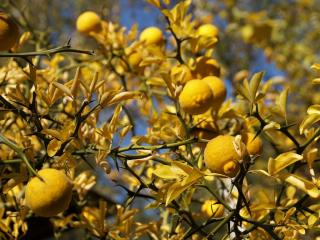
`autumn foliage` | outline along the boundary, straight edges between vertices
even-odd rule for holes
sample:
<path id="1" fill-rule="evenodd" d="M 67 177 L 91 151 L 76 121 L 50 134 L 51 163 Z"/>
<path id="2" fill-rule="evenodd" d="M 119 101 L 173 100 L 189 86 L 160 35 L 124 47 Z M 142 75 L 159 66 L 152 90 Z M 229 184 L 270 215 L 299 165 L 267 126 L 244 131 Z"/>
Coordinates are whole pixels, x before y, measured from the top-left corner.
<path id="1" fill-rule="evenodd" d="M 0 164 L 1 176 L 0 239 L 41 239 L 33 225 L 45 221 L 48 229 L 44 236 L 58 238 L 72 230 L 75 239 L 295 239 L 317 236 L 319 230 L 320 194 L 318 143 L 319 137 L 320 105 L 309 101 L 295 100 L 291 90 L 297 95 L 296 84 L 281 78 L 267 78 L 264 71 L 251 73 L 245 68 L 228 77 L 232 67 L 219 60 L 218 50 L 224 39 L 231 36 L 234 28 L 240 29 L 240 44 L 262 49 L 264 54 L 285 69 L 281 56 L 285 59 L 290 57 L 273 49 L 272 35 L 278 24 L 263 13 L 242 14 L 233 12 L 226 17 L 230 26 L 224 30 L 213 24 L 210 18 L 196 18 L 190 10 L 192 0 L 180 1 L 175 5 L 168 0 L 147 0 L 153 10 L 159 12 L 167 28 L 152 26 L 139 31 L 136 23 L 129 30 L 92 11 L 83 11 L 73 23 L 80 36 L 97 44 L 93 52 L 85 46 L 74 48 L 69 44 L 53 48 L 37 48 L 31 52 L 24 51 L 25 44 L 37 42 L 37 32 L 20 28 L 9 12 L 0 12 L 0 100 Z M 306 79 L 304 84 L 314 86 L 319 83 L 320 64 L 314 62 L 307 67 L 313 69 L 314 78 Z M 237 9 L 234 1 L 226 1 L 226 8 Z M 290 68 L 287 73 L 294 75 L 294 71 Z"/>

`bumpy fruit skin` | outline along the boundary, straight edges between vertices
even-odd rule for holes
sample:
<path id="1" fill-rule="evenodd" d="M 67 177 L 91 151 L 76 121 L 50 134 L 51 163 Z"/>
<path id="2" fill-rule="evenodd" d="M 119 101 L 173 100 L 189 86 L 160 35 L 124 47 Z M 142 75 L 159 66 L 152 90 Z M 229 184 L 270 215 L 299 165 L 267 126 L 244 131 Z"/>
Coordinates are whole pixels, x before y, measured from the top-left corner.
<path id="1" fill-rule="evenodd" d="M 163 40 L 163 36 L 162 32 L 159 28 L 155 27 L 149 27 L 145 29 L 141 32 L 139 39 L 147 45 L 149 45 L 153 44 L 158 45 L 162 44 Z"/>
<path id="2" fill-rule="evenodd" d="M 10 16 L 5 13 L 0 11 L 0 51 L 6 51 L 13 47 L 17 41 L 19 37 L 19 30 L 18 26 Z"/>
<path id="3" fill-rule="evenodd" d="M 72 195 L 72 184 L 66 175 L 61 171 L 51 168 L 39 170 L 38 174 L 42 177 L 43 181 L 37 177 L 33 177 L 28 183 L 26 187 L 25 196 L 27 206 L 37 215 L 43 217 L 51 217 L 56 215 L 61 212 L 65 211 L 68 207 L 70 203 Z"/>
<path id="4" fill-rule="evenodd" d="M 205 37 L 217 37 L 219 32 L 219 29 L 215 26 L 211 24 L 204 24 L 199 27 L 197 31 L 198 35 Z"/>
<path id="5" fill-rule="evenodd" d="M 179 102 L 182 109 L 187 113 L 194 115 L 203 113 L 207 111 L 211 105 L 213 100 L 213 93 L 211 89 L 208 84 L 201 80 L 195 79 L 187 82 L 182 91 L 179 97 Z"/>
<path id="6" fill-rule="evenodd" d="M 213 104 L 212 106 L 214 110 L 218 110 L 226 98 L 227 91 L 224 83 L 221 79 L 215 76 L 209 76 L 202 79 L 204 81 L 210 86 L 214 94 L 214 99 Z"/>
<path id="7" fill-rule="evenodd" d="M 216 200 L 206 200 L 203 205 L 202 204 L 201 210 L 208 218 L 210 217 L 217 218 L 222 217 L 224 213 L 224 207 L 221 203 L 220 205 Z"/>
<path id="8" fill-rule="evenodd" d="M 218 62 L 215 59 L 206 57 L 204 56 L 202 56 L 197 58 L 195 64 L 195 68 L 192 74 L 196 77 L 201 79 L 207 76 L 215 76 L 219 77 L 220 75 L 220 66 Z"/>
<path id="9" fill-rule="evenodd" d="M 261 154 L 263 150 L 263 145 L 262 140 L 258 137 L 254 138 L 256 134 L 249 132 L 242 135 L 243 139 L 243 142 L 246 144 L 247 150 L 250 155 L 254 155 Z"/>
<path id="10" fill-rule="evenodd" d="M 237 153 L 235 149 L 233 144 L 234 138 L 233 136 L 225 135 L 219 135 L 208 142 L 208 143 L 204 151 L 204 160 L 207 166 L 212 172 L 226 175 L 230 177 L 235 177 L 239 170 L 239 163 L 240 157 Z"/>
<path id="11" fill-rule="evenodd" d="M 76 27 L 78 31 L 79 32 L 88 35 L 92 32 L 99 32 L 101 29 L 101 18 L 95 12 L 89 11 L 85 11 L 87 12 L 83 12 L 78 18 L 76 23 Z"/>

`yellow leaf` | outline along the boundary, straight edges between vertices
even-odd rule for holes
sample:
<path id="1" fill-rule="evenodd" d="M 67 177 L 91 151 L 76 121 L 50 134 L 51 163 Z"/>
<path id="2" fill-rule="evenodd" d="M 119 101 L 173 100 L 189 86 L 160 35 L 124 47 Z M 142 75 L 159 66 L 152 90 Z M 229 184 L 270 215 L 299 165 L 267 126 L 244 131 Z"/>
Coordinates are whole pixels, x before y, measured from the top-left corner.
<path id="1" fill-rule="evenodd" d="M 153 172 L 153 174 L 161 178 L 166 179 L 179 179 L 183 178 L 187 176 L 185 172 L 181 169 L 179 167 L 166 165 L 160 164 L 159 165 L 158 164 Z"/>
<path id="2" fill-rule="evenodd" d="M 286 122 L 287 122 L 287 113 L 286 115 L 287 100 L 288 96 L 289 88 L 285 88 L 280 94 L 278 102 L 279 107 L 282 114 Z"/>
<path id="3" fill-rule="evenodd" d="M 259 73 L 255 73 L 252 77 L 250 81 L 250 91 L 251 99 L 254 100 L 256 98 L 258 89 L 261 81 L 264 75 L 264 72 L 257 72 Z"/>
<path id="4" fill-rule="evenodd" d="M 166 85 L 165 81 L 161 78 L 157 77 L 152 77 L 148 79 L 147 79 L 146 83 L 149 85 L 158 86 L 162 87 L 166 86 Z"/>
<path id="5" fill-rule="evenodd" d="M 276 129 L 280 129 L 280 124 L 275 122 L 271 122 L 269 123 L 265 126 L 264 127 L 263 129 L 264 131 L 269 130 Z"/>
<path id="6" fill-rule="evenodd" d="M 160 57 L 147 57 L 143 59 L 139 64 L 140 67 L 148 66 L 152 64 L 161 64 L 159 63 L 163 62 L 164 58 Z"/>
<path id="7" fill-rule="evenodd" d="M 79 90 L 80 80 L 80 75 L 81 73 L 80 68 L 79 66 L 76 70 L 75 76 L 72 83 L 71 90 L 72 96 L 75 98 L 76 97 Z"/>
<path id="8" fill-rule="evenodd" d="M 160 0 L 147 0 L 148 3 L 158 8 L 160 8 L 161 7 Z"/>
<path id="9" fill-rule="evenodd" d="M 275 217 L 275 222 L 278 224 L 283 222 L 284 221 L 284 217 L 285 215 L 283 211 L 277 209 L 275 212 L 274 219 Z"/>
<path id="10" fill-rule="evenodd" d="M 186 184 L 188 185 L 183 185 L 183 186 L 179 183 L 173 183 L 168 190 L 167 194 L 166 195 L 166 200 L 165 205 L 168 206 L 171 202 L 177 198 L 186 190 L 192 185 L 192 183 Z"/>
<path id="11" fill-rule="evenodd" d="M 60 149 L 62 142 L 56 139 L 52 139 L 49 143 L 47 147 L 47 153 L 49 157 L 53 157 L 57 152 Z"/>
<path id="12" fill-rule="evenodd" d="M 122 107 L 121 105 L 117 105 L 116 110 L 115 108 L 113 116 L 109 124 L 109 131 L 113 133 L 115 131 L 116 127 L 117 124 L 120 116 L 121 110 L 122 112 Z"/>
<path id="13" fill-rule="evenodd" d="M 104 93 L 103 93 L 100 99 L 100 103 L 102 107 L 106 106 L 109 101 L 111 100 L 114 95 L 113 96 L 113 92 L 108 91 Z"/>
<path id="14" fill-rule="evenodd" d="M 135 40 L 137 36 L 138 32 L 138 24 L 134 23 L 136 24 L 133 24 L 131 28 L 128 32 L 127 36 L 128 40 Z"/>
<path id="15" fill-rule="evenodd" d="M 26 176 L 18 176 L 14 177 L 8 180 L 6 184 L 3 185 L 3 193 L 6 194 L 12 189 L 20 183 L 21 183 L 27 180 Z"/>
<path id="16" fill-rule="evenodd" d="M 317 198 L 320 196 L 320 192 L 316 185 L 309 181 L 299 176 L 292 174 L 284 173 L 280 175 L 279 178 L 287 182 L 306 193 L 311 197 L 313 198 Z"/>
<path id="17" fill-rule="evenodd" d="M 302 122 L 299 127 L 299 131 L 301 135 L 307 128 L 308 128 L 315 123 L 319 121 L 320 121 L 320 115 L 318 114 L 311 114 L 307 116 Z"/>
<path id="18" fill-rule="evenodd" d="M 62 137 L 60 132 L 54 129 L 44 129 L 40 132 L 46 135 L 49 135 L 59 140 L 62 140 Z"/>
<path id="19" fill-rule="evenodd" d="M 69 88 L 64 85 L 57 82 L 53 82 L 52 84 L 58 89 L 60 90 L 67 95 L 72 98 L 73 98 L 72 92 L 71 92 Z"/>
<path id="20" fill-rule="evenodd" d="M 249 89 L 246 88 L 245 85 L 238 85 L 237 84 L 236 89 L 241 96 L 250 102 L 251 100 L 251 95 L 250 97 Z"/>
<path id="21" fill-rule="evenodd" d="M 99 77 L 99 72 L 95 72 L 94 75 L 93 79 L 90 84 L 89 90 L 90 92 L 90 97 L 94 91 L 95 90 L 97 81 Z"/>
<path id="22" fill-rule="evenodd" d="M 320 116 L 320 105 L 314 105 L 310 106 L 307 110 L 307 112 L 309 115 L 314 114 L 319 114 Z"/>
<path id="23" fill-rule="evenodd" d="M 315 84 L 320 84 L 320 78 L 316 78 L 312 80 L 312 83 Z"/>
<path id="24" fill-rule="evenodd" d="M 268 171 L 270 175 L 274 175 L 276 174 L 288 166 L 298 161 L 303 159 L 304 158 L 300 155 L 293 152 L 286 152 L 288 153 L 283 153 L 277 156 L 275 159 L 271 158 L 269 159 L 268 164 Z"/>
<path id="25" fill-rule="evenodd" d="M 108 105 L 113 105 L 111 104 L 119 103 L 119 102 L 131 99 L 141 96 L 141 94 L 142 93 L 133 91 L 129 92 L 131 91 L 125 91 L 127 92 L 122 92 L 115 95 L 108 103 Z"/>
<path id="26" fill-rule="evenodd" d="M 177 4 L 170 10 L 171 16 L 170 21 L 176 23 L 176 22 L 179 23 L 184 19 L 187 13 L 189 7 L 191 3 L 191 0 L 184 0 L 186 1 L 181 1 Z"/>
<path id="27" fill-rule="evenodd" d="M 120 132 L 119 134 L 121 138 L 124 138 L 132 128 L 132 125 L 128 125 L 124 127 L 123 128 Z"/>
<path id="28" fill-rule="evenodd" d="M 318 217 L 317 217 L 314 215 L 310 215 L 308 219 L 308 226 L 312 226 L 318 221 Z"/>
<path id="29" fill-rule="evenodd" d="M 295 207 L 291 207 L 288 211 L 287 209 L 284 219 L 284 221 L 285 221 L 289 220 L 292 215 L 296 212 L 296 208 Z"/>
<path id="30" fill-rule="evenodd" d="M 320 70 L 320 64 L 318 63 L 316 63 L 312 65 L 311 68 L 312 69 L 316 70 Z"/>

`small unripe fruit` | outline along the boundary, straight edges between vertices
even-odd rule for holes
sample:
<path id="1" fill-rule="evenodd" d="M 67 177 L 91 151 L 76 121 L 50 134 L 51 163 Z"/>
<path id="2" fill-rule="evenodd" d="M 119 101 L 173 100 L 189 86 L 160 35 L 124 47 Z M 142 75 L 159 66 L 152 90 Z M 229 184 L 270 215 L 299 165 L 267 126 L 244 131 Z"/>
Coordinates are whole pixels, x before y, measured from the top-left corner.
<path id="1" fill-rule="evenodd" d="M 128 63 L 129 63 L 131 67 L 135 68 L 139 66 L 140 62 L 142 61 L 142 57 L 140 53 L 138 52 L 135 52 L 131 53 L 128 57 Z"/>
<path id="2" fill-rule="evenodd" d="M 206 200 L 203 205 L 202 204 L 201 210 L 208 218 L 210 217 L 217 218 L 222 217 L 224 213 L 224 206 L 216 201 L 217 200 Z"/>
<path id="3" fill-rule="evenodd" d="M 153 44 L 158 45 L 162 44 L 163 40 L 163 36 L 162 32 L 159 28 L 155 27 L 149 27 L 145 29 L 141 32 L 139 39 L 147 45 L 149 45 Z"/>
<path id="4" fill-rule="evenodd" d="M 263 147 L 262 140 L 258 136 L 255 138 L 254 139 L 255 135 L 256 134 L 249 132 L 242 135 L 243 139 L 243 142 L 246 144 L 247 150 L 250 155 L 254 155 L 261 154 L 263 149 Z"/>
<path id="5" fill-rule="evenodd" d="M 46 169 L 41 169 L 38 173 L 42 180 L 37 177 L 33 177 L 27 184 L 25 193 L 26 205 L 37 215 L 43 217 L 51 217 L 56 215 L 66 210 L 70 203 L 72 195 L 72 183 L 65 174 L 61 171 L 51 168 Z"/>
<path id="6" fill-rule="evenodd" d="M 7 14 L 3 12 L 0 12 L 0 51 L 6 51 L 13 47 L 18 40 L 19 36 L 19 30 L 18 26 L 11 17 Z"/>
<path id="7" fill-rule="evenodd" d="M 99 15 L 98 16 L 95 12 L 89 11 L 85 11 L 87 12 L 83 12 L 78 18 L 76 23 L 77 31 L 84 34 L 88 35 L 92 32 L 99 32 L 101 29 L 101 19 Z"/>
<path id="8" fill-rule="evenodd" d="M 240 157 L 236 151 L 233 143 L 235 137 L 227 135 L 219 135 L 208 142 L 204 152 L 204 160 L 207 166 L 212 172 L 226 175 L 230 177 L 235 177 L 239 170 L 239 163 Z"/>
<path id="9" fill-rule="evenodd" d="M 218 36 L 219 30 L 215 25 L 209 24 L 204 24 L 199 27 L 197 31 L 198 35 L 205 37 L 209 37 L 213 38 Z"/>
<path id="10" fill-rule="evenodd" d="M 179 102 L 182 109 L 187 113 L 194 115 L 203 113 L 207 111 L 211 105 L 213 100 L 213 93 L 211 89 L 208 84 L 201 80 L 195 79 L 187 82 L 182 91 L 179 97 Z"/>

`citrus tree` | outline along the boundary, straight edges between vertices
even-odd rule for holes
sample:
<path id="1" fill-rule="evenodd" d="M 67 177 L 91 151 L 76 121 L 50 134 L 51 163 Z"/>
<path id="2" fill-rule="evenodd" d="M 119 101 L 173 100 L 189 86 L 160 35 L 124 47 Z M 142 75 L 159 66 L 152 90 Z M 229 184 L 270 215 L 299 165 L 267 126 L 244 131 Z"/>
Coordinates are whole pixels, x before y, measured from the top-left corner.
<path id="1" fill-rule="evenodd" d="M 40 239 L 46 237 L 60 238 L 66 235 L 79 239 L 296 239 L 317 236 L 319 229 L 320 189 L 318 169 L 319 105 L 313 104 L 298 117 L 288 110 L 292 98 L 290 84 L 283 80 L 266 79 L 264 72 L 237 74 L 233 89 L 226 82 L 226 68 L 217 58 L 222 33 L 218 27 L 195 17 L 191 10 L 192 0 L 182 1 L 175 5 L 168 0 L 148 0 L 150 6 L 162 16 L 167 29 L 151 26 L 139 32 L 136 24 L 127 30 L 116 22 L 107 21 L 94 11 L 85 11 L 73 22 L 78 33 L 96 43 L 94 51 L 71 47 L 69 42 L 63 46 L 26 52 L 24 47 L 34 34 L 19 28 L 8 12 L 0 12 L 0 57 L 5 60 L 0 69 L 0 155 L 1 185 L 0 230 L 2 239 Z M 269 29 L 260 30 L 246 40 L 251 44 L 266 44 L 264 36 Z M 320 65 L 315 62 L 311 66 L 316 72 L 320 70 Z M 313 83 L 318 84 L 320 79 L 314 78 Z"/>

